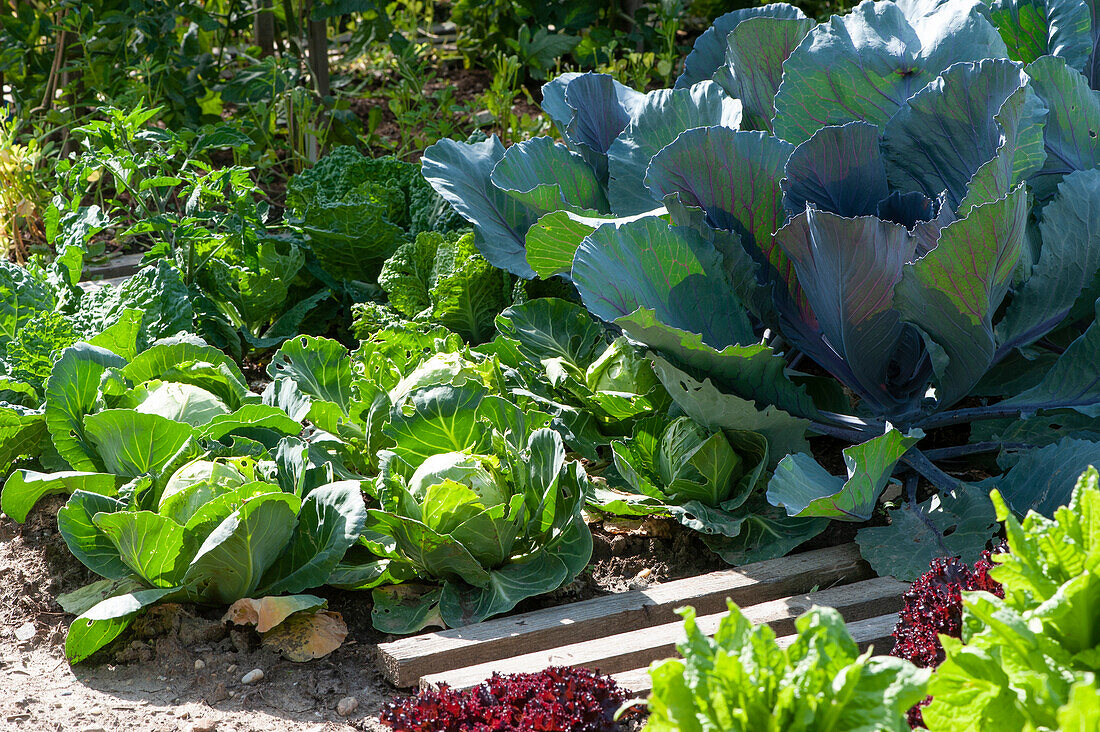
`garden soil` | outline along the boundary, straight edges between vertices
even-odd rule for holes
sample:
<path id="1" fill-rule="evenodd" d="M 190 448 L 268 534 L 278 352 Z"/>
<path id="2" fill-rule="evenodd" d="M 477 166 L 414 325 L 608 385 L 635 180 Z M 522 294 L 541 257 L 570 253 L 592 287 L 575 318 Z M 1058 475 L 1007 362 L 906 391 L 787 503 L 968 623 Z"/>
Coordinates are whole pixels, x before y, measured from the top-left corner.
<path id="1" fill-rule="evenodd" d="M 221 621 L 223 609 L 170 605 L 155 608 L 108 648 L 74 668 L 64 659 L 64 639 L 72 616 L 63 612 L 55 597 L 97 579 L 70 554 L 56 528 L 56 514 L 65 497 L 44 498 L 22 526 L 0 514 L 0 730 L 15 732 L 328 732 L 386 730 L 377 719 L 383 704 L 399 692 L 382 679 L 375 666 L 374 645 L 389 638 L 371 628 L 369 593 L 320 591 L 349 626 L 347 642 L 329 656 L 306 663 L 289 662 L 263 646 L 256 633 Z M 558 592 L 521 603 L 517 612 L 628 590 L 726 567 L 691 534 L 668 522 L 593 523 L 594 555 L 590 570 Z M 242 679 L 256 668 L 263 672 L 262 680 L 248 685 Z"/>
<path id="2" fill-rule="evenodd" d="M 332 593 L 329 608 L 341 613 L 350 628 L 347 642 L 329 656 L 304 664 L 289 662 L 261 645 L 257 634 L 220 622 L 221 610 L 207 611 L 173 605 L 157 608 L 136 623 L 129 633 L 93 659 L 73 667 L 63 658 L 64 639 L 71 615 L 64 614 L 54 598 L 95 578 L 69 554 L 56 528 L 55 514 L 64 501 L 58 497 L 42 501 L 23 526 L 0 517 L 0 730 L 35 732 L 339 732 L 346 730 L 383 730 L 376 716 L 393 691 L 374 669 L 373 646 L 382 636 L 371 629 L 366 595 Z M 242 684 L 243 677 L 254 669 L 263 670 L 263 679 L 253 684 Z"/>

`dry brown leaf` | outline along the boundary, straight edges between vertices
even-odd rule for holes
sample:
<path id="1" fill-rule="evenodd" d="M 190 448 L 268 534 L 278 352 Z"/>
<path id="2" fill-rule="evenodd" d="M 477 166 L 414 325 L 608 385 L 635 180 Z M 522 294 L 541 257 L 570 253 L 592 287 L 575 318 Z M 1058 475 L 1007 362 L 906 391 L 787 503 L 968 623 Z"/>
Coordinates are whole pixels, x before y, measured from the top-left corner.
<path id="1" fill-rule="evenodd" d="M 315 613 L 301 613 L 288 618 L 272 630 L 264 634 L 263 643 L 277 651 L 290 661 L 303 662 L 328 655 L 342 644 L 348 633 L 347 627 L 339 613 L 330 611 L 319 611 Z"/>
<path id="2" fill-rule="evenodd" d="M 322 599 L 308 595 L 297 595 L 295 596 L 277 597 L 271 596 L 258 599 L 247 598 L 236 601 L 222 618 L 222 622 L 231 621 L 239 625 L 255 625 L 258 632 L 265 633 L 277 626 L 294 613 L 319 607 L 325 603 Z"/>

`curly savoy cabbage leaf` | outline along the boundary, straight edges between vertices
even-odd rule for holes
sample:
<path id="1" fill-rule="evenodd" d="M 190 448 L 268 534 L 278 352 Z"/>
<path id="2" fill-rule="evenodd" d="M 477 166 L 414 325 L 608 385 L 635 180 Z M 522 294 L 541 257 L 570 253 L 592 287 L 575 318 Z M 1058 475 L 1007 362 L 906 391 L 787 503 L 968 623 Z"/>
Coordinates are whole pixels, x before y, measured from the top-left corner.
<path id="1" fill-rule="evenodd" d="M 383 266 L 378 278 L 392 306 L 408 317 L 427 320 L 444 325 L 473 342 L 482 342 L 494 333 L 494 319 L 511 301 L 513 281 L 509 274 L 492 266 L 478 251 L 472 233 L 459 236 L 427 232 L 418 235 L 415 241 L 401 246 Z"/>

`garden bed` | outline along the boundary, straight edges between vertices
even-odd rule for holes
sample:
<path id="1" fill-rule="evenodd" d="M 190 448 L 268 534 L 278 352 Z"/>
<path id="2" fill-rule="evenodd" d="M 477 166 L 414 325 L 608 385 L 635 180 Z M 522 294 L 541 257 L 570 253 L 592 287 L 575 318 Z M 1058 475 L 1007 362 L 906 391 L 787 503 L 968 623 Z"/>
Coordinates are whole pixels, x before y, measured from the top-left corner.
<path id="1" fill-rule="evenodd" d="M 385 678 L 376 645 L 393 639 L 371 627 L 369 594 L 326 589 L 318 591 L 349 626 L 348 642 L 327 657 L 302 664 L 290 662 L 262 646 L 254 632 L 222 622 L 223 608 L 171 605 L 157 608 L 90 661 L 71 667 L 62 653 L 71 616 L 62 611 L 55 598 L 88 583 L 94 576 L 69 553 L 57 530 L 56 511 L 65 503 L 59 496 L 44 500 L 21 525 L 0 517 L 0 677 L 0 698 L 7 699 L 0 721 L 30 731 L 46 725 L 79 730 L 95 727 L 151 732 L 176 729 L 199 732 L 211 721 L 219 731 L 328 732 L 348 729 L 382 731 L 378 718 L 381 706 L 396 694 L 407 693 L 420 677 Z M 705 548 L 695 534 L 672 522 L 652 520 L 645 522 L 610 522 L 610 531 L 595 523 L 593 561 L 587 571 L 559 591 L 523 602 L 514 612 L 487 626 L 541 610 L 568 611 L 572 603 L 604 599 L 619 602 L 670 582 L 700 577 L 729 567 Z M 817 569 L 821 559 L 792 579 L 766 571 L 766 589 L 760 596 L 744 587 L 732 594 L 747 605 L 762 596 L 770 598 L 871 576 L 853 549 L 827 550 L 837 564 Z M 643 693 L 648 676 L 628 672 L 619 679 L 624 686 Z M 253 686 L 240 683 L 243 676 L 256 667 L 264 671 L 263 680 Z M 679 604 L 669 596 L 660 615 L 644 614 L 652 620 L 668 620 L 671 608 Z M 356 709 L 345 717 L 337 711 L 341 701 L 354 696 Z M 713 593 L 700 607 L 703 612 L 724 600 Z M 21 641 L 15 636 L 29 625 L 36 631 L 32 639 Z M 793 554 L 791 567 L 811 554 Z"/>

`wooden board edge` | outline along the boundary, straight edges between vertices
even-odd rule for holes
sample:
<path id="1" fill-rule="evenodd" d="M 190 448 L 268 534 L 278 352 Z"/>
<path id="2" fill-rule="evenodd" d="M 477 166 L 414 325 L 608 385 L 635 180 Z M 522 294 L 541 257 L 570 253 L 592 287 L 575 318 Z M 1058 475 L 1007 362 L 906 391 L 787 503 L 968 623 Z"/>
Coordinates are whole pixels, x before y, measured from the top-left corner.
<path id="1" fill-rule="evenodd" d="M 479 684 L 495 672 L 508 673 L 537 670 L 551 666 L 568 665 L 588 666 L 612 675 L 672 654 L 676 644 L 682 640 L 682 622 L 678 621 L 653 627 L 633 630 L 600 638 L 527 653 L 513 657 L 422 675 L 418 683 L 421 688 L 436 687 L 443 683 L 454 689 L 465 689 Z M 852 623 L 879 616 L 896 615 L 902 604 L 902 595 L 908 586 L 892 578 L 875 578 L 859 583 L 743 607 L 742 612 L 755 623 L 766 622 L 782 635 L 793 632 L 795 618 L 816 604 L 837 607 Z M 712 635 L 726 612 L 696 617 L 696 623 L 702 632 Z"/>
<path id="2" fill-rule="evenodd" d="M 415 685 L 421 676 L 510 657 L 522 653 L 558 647 L 564 643 L 591 640 L 615 631 L 634 630 L 679 620 L 674 609 L 690 603 L 703 615 L 723 610 L 727 597 L 744 606 L 804 593 L 823 584 L 827 587 L 858 582 L 874 576 L 873 571 L 862 559 L 854 542 L 659 584 L 643 590 L 614 594 L 508 617 L 488 620 L 473 626 L 411 636 L 378 645 L 377 662 L 384 677 L 398 688 Z M 717 589 L 705 590 L 707 583 L 717 585 Z"/>

